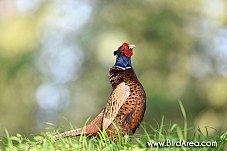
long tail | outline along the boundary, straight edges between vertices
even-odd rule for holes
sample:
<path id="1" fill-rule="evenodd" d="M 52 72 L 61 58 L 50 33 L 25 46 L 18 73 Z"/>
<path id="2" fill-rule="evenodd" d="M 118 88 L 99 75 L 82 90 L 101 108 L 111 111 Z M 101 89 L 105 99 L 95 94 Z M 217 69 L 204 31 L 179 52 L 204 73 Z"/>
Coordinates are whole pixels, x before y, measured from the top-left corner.
<path id="1" fill-rule="evenodd" d="M 83 127 L 85 128 L 80 128 L 73 130 L 67 131 L 54 136 L 53 137 L 53 138 L 55 141 L 61 139 L 59 138 L 63 138 L 77 136 L 85 134 L 88 136 L 92 136 L 92 135 L 94 136 L 98 134 L 99 130 L 101 130 L 102 124 L 103 114 L 103 110 L 97 117 L 86 126 Z M 44 140 L 37 142 L 37 144 L 43 144 L 46 140 L 45 138 Z"/>
<path id="2" fill-rule="evenodd" d="M 103 110 L 97 117 L 86 126 L 83 127 L 85 128 L 80 128 L 73 130 L 67 131 L 54 136 L 53 135 L 54 140 L 59 140 L 62 136 L 63 138 L 77 136 L 81 135 L 86 134 L 89 136 L 94 135 L 96 135 L 101 128 L 101 126 L 103 115 Z"/>
<path id="3" fill-rule="evenodd" d="M 61 139 L 59 138 L 63 138 L 77 136 L 84 134 L 86 134 L 85 130 L 84 132 L 82 128 L 77 128 L 79 129 L 76 129 L 68 131 L 58 134 L 54 136 L 53 137 L 53 138 L 55 141 Z M 44 140 L 39 141 L 35 144 L 43 144 L 46 140 L 45 138 Z"/>
<path id="4" fill-rule="evenodd" d="M 82 131 L 84 130 L 82 128 L 78 128 L 78 129 L 67 131 L 54 136 L 53 137 L 55 141 L 60 139 L 62 136 L 63 138 L 77 136 L 84 134 L 86 134 L 86 131 Z"/>

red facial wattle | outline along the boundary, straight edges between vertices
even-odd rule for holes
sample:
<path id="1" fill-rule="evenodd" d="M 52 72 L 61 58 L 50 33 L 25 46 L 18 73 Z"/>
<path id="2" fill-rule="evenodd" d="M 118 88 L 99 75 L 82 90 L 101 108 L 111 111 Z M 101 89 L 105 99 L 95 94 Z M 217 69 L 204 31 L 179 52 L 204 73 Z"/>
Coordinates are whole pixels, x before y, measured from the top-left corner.
<path id="1" fill-rule="evenodd" d="M 132 51 L 129 49 L 128 49 L 124 51 L 125 56 L 130 57 L 133 55 L 133 51 Z"/>
<path id="2" fill-rule="evenodd" d="M 126 57 L 131 57 L 133 55 L 133 51 L 129 48 L 129 44 L 127 43 L 123 43 L 121 48 L 120 51 L 123 52 Z"/>

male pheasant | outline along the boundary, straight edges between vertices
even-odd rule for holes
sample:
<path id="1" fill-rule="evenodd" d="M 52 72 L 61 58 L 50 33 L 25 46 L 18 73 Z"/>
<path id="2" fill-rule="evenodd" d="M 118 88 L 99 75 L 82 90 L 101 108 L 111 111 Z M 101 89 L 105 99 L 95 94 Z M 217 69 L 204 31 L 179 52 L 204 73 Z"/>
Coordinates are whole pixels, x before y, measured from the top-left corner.
<path id="1" fill-rule="evenodd" d="M 114 66 L 110 69 L 109 74 L 109 79 L 112 86 L 112 91 L 109 98 L 106 106 L 102 112 L 92 121 L 84 127 L 62 133 L 55 136 L 54 135 L 54 139 L 57 140 L 61 137 L 67 137 L 76 136 L 84 134 L 88 136 L 98 136 L 98 132 L 101 130 L 106 130 L 108 136 L 116 136 L 117 132 L 114 125 L 118 125 L 121 135 L 123 136 L 126 134 L 130 135 L 134 134 L 140 123 L 144 115 L 146 107 L 146 95 L 143 87 L 138 80 L 134 71 L 131 64 L 131 57 L 133 53 L 132 49 L 136 46 L 127 44 L 129 43 L 124 43 L 113 53 L 116 57 L 116 62 Z"/>

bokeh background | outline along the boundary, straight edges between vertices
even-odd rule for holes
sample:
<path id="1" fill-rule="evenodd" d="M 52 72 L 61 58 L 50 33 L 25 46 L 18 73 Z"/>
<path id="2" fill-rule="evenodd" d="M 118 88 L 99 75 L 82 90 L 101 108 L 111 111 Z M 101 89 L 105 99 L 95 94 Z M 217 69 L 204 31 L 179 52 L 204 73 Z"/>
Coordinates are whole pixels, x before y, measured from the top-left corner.
<path id="1" fill-rule="evenodd" d="M 203 131 L 207 125 L 210 134 L 225 132 L 227 127 L 227 0 L 150 0 L 136 1 L 132 0 L 118 1 L 108 1 L 96 0 L 92 1 L 70 0 L 63 1 L 59 0 L 0 0 L 0 134 L 4 135 L 5 127 L 11 134 L 20 133 L 30 137 L 44 131 L 50 126 L 45 122 L 53 123 L 55 128 L 62 127 L 66 129 L 70 129 L 70 123 L 75 127 L 82 126 L 89 117 L 94 118 L 104 107 L 111 90 L 108 78 L 108 72 L 115 60 L 113 53 L 123 42 L 128 42 L 137 46 L 134 51 L 133 64 L 137 74 L 147 93 L 147 107 L 144 122 L 155 127 L 164 114 L 166 123 L 182 123 L 183 119 L 177 100 L 181 100 L 188 114 L 188 119 L 194 123 L 195 128 L 200 127 Z"/>

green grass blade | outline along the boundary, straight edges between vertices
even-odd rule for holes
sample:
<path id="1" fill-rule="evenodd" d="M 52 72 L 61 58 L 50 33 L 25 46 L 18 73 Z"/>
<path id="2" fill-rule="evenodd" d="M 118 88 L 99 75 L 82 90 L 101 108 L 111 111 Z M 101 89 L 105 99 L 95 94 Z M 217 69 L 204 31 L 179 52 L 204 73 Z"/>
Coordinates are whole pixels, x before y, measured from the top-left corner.
<path id="1" fill-rule="evenodd" d="M 164 117 L 163 115 L 162 118 L 159 131 L 159 141 L 161 138 L 163 129 Z"/>
<path id="2" fill-rule="evenodd" d="M 179 100 L 178 102 L 183 116 L 184 120 L 184 140 L 187 141 L 187 132 L 188 134 L 187 129 L 187 116 L 185 110 L 181 101 Z"/>

